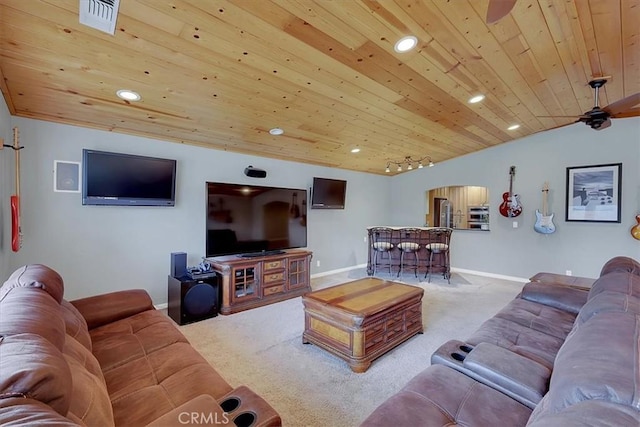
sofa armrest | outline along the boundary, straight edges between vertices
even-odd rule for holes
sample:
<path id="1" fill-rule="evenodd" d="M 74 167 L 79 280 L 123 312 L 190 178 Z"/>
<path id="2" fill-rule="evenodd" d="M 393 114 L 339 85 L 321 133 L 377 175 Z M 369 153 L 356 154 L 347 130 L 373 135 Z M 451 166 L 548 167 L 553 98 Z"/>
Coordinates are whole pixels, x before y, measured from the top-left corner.
<path id="1" fill-rule="evenodd" d="M 523 288 L 520 297 L 523 299 L 556 308 L 571 313 L 577 314 L 582 307 L 587 302 L 588 294 L 588 289 L 579 288 L 572 286 L 567 286 L 563 285 L 538 282 L 529 282 Z"/>
<path id="2" fill-rule="evenodd" d="M 531 408 L 535 408 L 547 391 L 551 372 L 548 368 L 532 360 L 503 348 L 490 343 L 479 343 L 466 357 L 463 362 L 463 366 L 473 373 L 478 374 L 474 378 L 512 397 Z"/>
<path id="3" fill-rule="evenodd" d="M 80 299 L 70 302 L 81 314 L 85 319 L 90 330 L 103 325 L 135 315 L 144 311 L 155 309 L 151 299 L 147 292 L 141 289 L 114 292 Z"/>
<path id="4" fill-rule="evenodd" d="M 531 359 L 488 342 L 483 342 L 475 346 L 456 340 L 451 340 L 440 347 L 431 357 L 431 365 L 444 365 L 454 369 L 473 379 L 501 392 L 529 408 L 535 408 L 547 391 L 551 370 Z"/>
<path id="5" fill-rule="evenodd" d="M 222 425 L 237 426 L 268 427 L 278 427 L 282 425 L 280 417 L 270 405 L 246 386 L 240 386 L 219 399 L 219 403 L 209 395 L 201 395 L 183 404 L 150 423 L 149 427 L 158 427 L 188 425 L 209 425 L 218 426 Z"/>

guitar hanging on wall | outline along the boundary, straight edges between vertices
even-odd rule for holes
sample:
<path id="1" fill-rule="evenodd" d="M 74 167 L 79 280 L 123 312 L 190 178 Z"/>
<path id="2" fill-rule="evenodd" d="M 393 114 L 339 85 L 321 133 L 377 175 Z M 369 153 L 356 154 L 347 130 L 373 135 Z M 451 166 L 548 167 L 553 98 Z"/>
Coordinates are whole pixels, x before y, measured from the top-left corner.
<path id="1" fill-rule="evenodd" d="M 504 193 L 503 194 L 503 201 L 499 207 L 499 213 L 505 217 L 511 218 L 519 216 L 522 212 L 522 206 L 520 203 L 520 199 L 519 195 L 513 193 L 513 178 L 515 175 L 515 166 L 511 166 L 509 174 L 510 178 L 509 191 Z"/>
<path id="2" fill-rule="evenodd" d="M 537 209 L 535 213 L 536 217 L 536 221 L 534 225 L 534 230 L 539 233 L 546 234 L 550 234 L 556 231 L 555 225 L 553 223 L 553 218 L 554 214 L 547 214 L 548 198 L 548 193 L 549 191 L 548 182 L 545 182 L 542 190 L 543 196 L 542 213 Z"/>
<path id="3" fill-rule="evenodd" d="M 633 238 L 640 241 L 640 214 L 635 217 L 637 224 L 631 227 L 631 228 L 630 232 Z"/>
<path id="4" fill-rule="evenodd" d="M 10 201 L 12 217 L 12 232 L 11 245 L 13 252 L 18 252 L 22 246 L 22 232 L 20 222 L 20 151 L 23 147 L 19 147 L 18 136 L 18 127 L 13 127 L 13 146 L 11 147 L 14 151 L 15 155 L 15 194 L 11 196 Z"/>

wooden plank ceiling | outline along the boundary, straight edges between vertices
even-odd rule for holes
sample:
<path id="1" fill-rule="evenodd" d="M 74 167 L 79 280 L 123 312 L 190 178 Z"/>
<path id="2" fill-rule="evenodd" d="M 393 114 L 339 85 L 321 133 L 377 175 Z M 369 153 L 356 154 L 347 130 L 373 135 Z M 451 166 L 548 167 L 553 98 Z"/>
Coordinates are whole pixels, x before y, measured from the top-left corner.
<path id="1" fill-rule="evenodd" d="M 228 151 L 381 174 L 388 162 L 429 156 L 435 163 L 570 123 L 594 106 L 594 92 L 586 83 L 595 76 L 612 76 L 600 94 L 600 107 L 640 91 L 640 0 L 518 0 L 512 12 L 491 26 L 484 23 L 489 0 L 226 0 L 121 0 L 114 36 L 79 24 L 79 0 L 1 0 L 0 5 L 0 87 L 12 115 L 145 136 Z M 417 36 L 418 48 L 406 53 L 395 53 L 393 44 L 404 35 Z M 121 101 L 114 93 L 123 87 L 141 93 L 141 102 Z M 487 96 L 483 102 L 469 105 L 468 99 L 479 92 Z M 268 130 L 278 126 L 286 131 L 282 136 L 271 136 Z M 521 124 L 517 131 L 506 130 L 511 124 Z M 573 116 L 561 118 L 541 118 L 537 116 Z"/>

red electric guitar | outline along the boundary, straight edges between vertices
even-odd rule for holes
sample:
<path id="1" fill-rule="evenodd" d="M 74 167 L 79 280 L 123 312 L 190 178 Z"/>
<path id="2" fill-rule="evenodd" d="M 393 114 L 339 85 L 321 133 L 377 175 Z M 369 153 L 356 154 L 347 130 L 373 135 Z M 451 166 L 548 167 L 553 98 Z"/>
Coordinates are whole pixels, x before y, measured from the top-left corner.
<path id="1" fill-rule="evenodd" d="M 519 216 L 522 212 L 522 205 L 520 204 L 519 195 L 513 193 L 513 178 L 515 175 L 515 166 L 511 166 L 509 174 L 510 174 L 510 178 L 509 191 L 504 193 L 503 194 L 503 201 L 499 208 L 499 213 L 505 217 L 511 218 Z"/>
<path id="2" fill-rule="evenodd" d="M 19 146 L 18 139 L 18 131 L 17 127 L 13 127 L 13 133 L 14 139 L 12 147 L 15 153 L 15 176 L 16 190 L 15 194 L 11 196 L 10 201 L 12 217 L 12 232 L 11 247 L 14 252 L 18 252 L 22 245 L 22 236 L 20 222 L 20 149 L 23 148 Z"/>

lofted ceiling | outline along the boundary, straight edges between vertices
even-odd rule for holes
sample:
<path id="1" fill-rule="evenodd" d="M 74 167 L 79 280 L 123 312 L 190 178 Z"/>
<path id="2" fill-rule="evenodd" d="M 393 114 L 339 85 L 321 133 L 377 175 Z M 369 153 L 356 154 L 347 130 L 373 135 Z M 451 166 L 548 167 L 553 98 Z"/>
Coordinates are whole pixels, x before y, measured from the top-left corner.
<path id="1" fill-rule="evenodd" d="M 436 163 L 576 121 L 578 116 L 594 107 L 594 91 L 586 83 L 594 77 L 612 76 L 600 93 L 600 107 L 640 92 L 640 0 L 517 0 L 513 10 L 493 25 L 484 23 L 489 0 L 121 0 L 114 36 L 79 24 L 79 0 L 1 0 L 0 5 L 0 88 L 12 115 L 138 135 L 223 150 L 384 175 L 388 162 L 429 157 Z M 394 52 L 395 41 L 408 34 L 418 38 L 417 48 L 405 53 Z M 143 98 L 138 103 L 121 100 L 114 94 L 121 88 L 136 90 Z M 487 96 L 481 103 L 468 104 L 469 97 L 480 93 Z M 268 131 L 278 126 L 285 134 L 273 137 Z M 515 130 L 506 129 L 514 123 L 521 126 Z"/>

